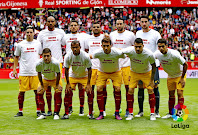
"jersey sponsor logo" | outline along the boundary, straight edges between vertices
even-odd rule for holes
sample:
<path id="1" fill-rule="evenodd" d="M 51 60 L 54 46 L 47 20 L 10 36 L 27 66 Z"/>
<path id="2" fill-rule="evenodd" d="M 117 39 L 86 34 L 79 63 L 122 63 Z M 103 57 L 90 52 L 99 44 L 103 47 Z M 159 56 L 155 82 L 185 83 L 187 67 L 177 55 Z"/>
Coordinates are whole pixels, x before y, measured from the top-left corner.
<path id="1" fill-rule="evenodd" d="M 140 64 L 144 64 L 142 61 L 134 58 L 130 60 L 132 61 L 132 62 Z"/>
<path id="2" fill-rule="evenodd" d="M 113 60 L 109 60 L 103 59 L 105 60 L 101 63 L 115 63 Z"/>
<path id="3" fill-rule="evenodd" d="M 145 44 L 149 44 L 150 42 L 146 39 L 142 39 L 143 41 L 144 46 Z"/>
<path id="4" fill-rule="evenodd" d="M 108 0 L 108 4 L 111 5 L 120 5 L 118 6 L 123 5 L 138 5 L 138 0 Z"/>
<path id="5" fill-rule="evenodd" d="M 55 72 L 50 69 L 45 69 L 44 68 L 43 73 L 50 73 Z"/>
<path id="6" fill-rule="evenodd" d="M 172 64 L 168 62 L 170 61 L 164 60 L 163 60 L 159 63 L 166 65 L 170 65 Z"/>
<path id="7" fill-rule="evenodd" d="M 171 1 L 168 0 L 164 1 L 156 1 L 150 0 L 146 0 L 146 4 L 153 5 L 171 5 Z"/>
<path id="8" fill-rule="evenodd" d="M 125 40 L 120 39 L 116 39 L 114 43 L 115 44 L 127 44 L 123 41 Z"/>
<path id="9" fill-rule="evenodd" d="M 58 41 L 60 40 L 56 37 L 48 37 L 49 38 L 45 41 L 47 42 L 54 41 Z"/>
<path id="10" fill-rule="evenodd" d="M 36 48 L 26 48 L 25 52 L 24 50 L 25 53 L 30 52 L 36 52 L 38 51 L 34 49 Z"/>
<path id="11" fill-rule="evenodd" d="M 85 66 L 80 62 L 72 62 L 71 66 Z"/>
<path id="12" fill-rule="evenodd" d="M 71 38 L 68 40 L 77 40 L 77 38 Z"/>

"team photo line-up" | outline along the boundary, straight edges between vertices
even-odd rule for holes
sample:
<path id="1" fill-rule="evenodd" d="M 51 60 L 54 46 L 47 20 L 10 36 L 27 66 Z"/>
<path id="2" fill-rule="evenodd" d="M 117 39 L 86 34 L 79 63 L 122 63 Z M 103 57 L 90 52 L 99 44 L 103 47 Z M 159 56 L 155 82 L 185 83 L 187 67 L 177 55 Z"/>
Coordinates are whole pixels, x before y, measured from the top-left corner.
<path id="1" fill-rule="evenodd" d="M 119 114 L 121 102 L 121 85 L 124 84 L 126 91 L 126 110 L 125 114 L 126 120 L 131 120 L 135 117 L 142 117 L 144 114 L 143 108 L 144 96 L 144 89 L 146 88 L 149 96 L 150 112 L 150 120 L 154 120 L 161 117 L 159 113 L 160 94 L 158 88 L 159 82 L 160 84 L 158 67 L 161 65 L 168 75 L 167 82 L 167 86 L 169 93 L 169 99 L 168 104 L 169 112 L 161 118 L 172 118 L 172 110 L 175 105 L 175 90 L 177 90 L 179 108 L 177 113 L 178 116 L 182 110 L 182 106 L 184 102 L 183 92 L 186 80 L 187 63 L 177 50 L 169 49 L 166 40 L 161 38 L 160 34 L 155 30 L 149 28 L 149 21 L 148 16 L 141 16 L 140 23 L 142 30 L 137 31 L 136 36 L 134 33 L 124 29 L 125 25 L 123 19 L 116 19 L 116 26 L 117 30 L 107 34 L 101 34 L 101 28 L 100 23 L 94 22 L 92 26 L 92 35 L 82 33 L 78 33 L 79 26 L 77 21 L 71 21 L 70 26 L 71 34 L 67 34 L 61 29 L 55 28 L 56 22 L 54 17 L 51 16 L 47 18 L 47 24 L 48 28 L 41 31 L 35 41 L 34 36 L 34 27 L 30 26 L 26 27 L 26 39 L 18 43 L 15 50 L 14 66 L 13 71 L 15 78 L 17 74 L 16 69 L 19 61 L 19 93 L 18 97 L 19 111 L 14 117 L 23 116 L 23 107 L 25 92 L 30 90 L 34 90 L 37 109 L 37 119 L 44 119 L 48 116 L 52 116 L 51 101 L 52 100 L 51 87 L 54 89 L 54 120 L 60 119 L 59 113 L 61 108 L 62 100 L 62 94 L 63 86 L 61 76 L 63 66 L 65 69 L 65 78 L 66 83 L 64 101 L 65 112 L 61 119 L 68 119 L 73 112 L 72 105 L 73 90 L 78 86 L 79 92 L 80 107 L 79 116 L 84 116 L 84 99 L 86 91 L 88 99 L 88 106 L 89 110 L 88 119 L 95 119 L 93 114 L 94 88 L 97 87 L 97 100 L 99 111 L 99 115 L 96 120 L 104 119 L 106 115 L 105 109 L 107 97 L 106 85 L 111 79 L 113 86 L 113 91 L 115 102 L 115 111 L 114 115 L 117 120 L 122 120 Z M 133 116 L 134 91 L 138 86 L 138 95 L 139 113 Z M 48 110 L 45 114 L 45 103 L 43 95 L 46 92 Z M 62 46 L 66 45 L 66 54 L 63 59 L 62 52 Z"/>

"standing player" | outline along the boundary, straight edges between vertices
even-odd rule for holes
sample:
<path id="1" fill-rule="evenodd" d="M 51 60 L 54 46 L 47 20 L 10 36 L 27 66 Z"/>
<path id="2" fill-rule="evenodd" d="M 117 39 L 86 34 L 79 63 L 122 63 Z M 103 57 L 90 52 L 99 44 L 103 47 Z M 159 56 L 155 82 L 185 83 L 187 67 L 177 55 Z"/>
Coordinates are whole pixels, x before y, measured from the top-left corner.
<path id="1" fill-rule="evenodd" d="M 154 53 L 157 49 L 157 43 L 158 41 L 161 37 L 160 33 L 154 30 L 149 28 L 149 20 L 147 16 L 141 16 L 140 24 L 142 28 L 142 30 L 137 31 L 136 36 L 136 38 L 141 38 L 143 41 L 144 47 L 150 50 Z M 158 87 L 159 81 L 160 83 L 159 77 L 159 73 L 158 68 L 160 65 L 159 61 L 157 59 L 156 61 L 156 71 L 154 79 L 155 87 L 154 85 L 155 100 L 156 98 L 155 112 L 156 118 L 160 118 L 159 111 L 159 102 L 160 97 Z M 140 80 L 139 85 L 138 97 L 139 109 L 139 113 L 134 117 L 142 117 L 143 115 L 143 110 L 144 94 L 144 90 L 142 82 Z"/>
<path id="2" fill-rule="evenodd" d="M 118 120 L 122 120 L 122 119 L 119 114 L 119 112 L 121 101 L 121 91 L 122 77 L 119 65 L 119 58 L 125 58 L 124 54 L 119 50 L 115 48 L 111 48 L 111 41 L 109 37 L 105 37 L 102 41 L 102 48 L 93 54 L 93 58 L 98 59 L 99 59 L 100 63 L 99 68 L 97 82 L 96 80 L 97 88 L 97 99 L 98 105 L 100 112 L 99 117 L 95 120 L 100 120 L 104 118 L 104 112 L 103 114 L 104 108 L 104 104 L 103 89 L 106 84 L 107 79 L 111 79 L 113 83 L 113 85 L 115 89 L 114 96 L 115 94 L 115 118 Z"/>
<path id="3" fill-rule="evenodd" d="M 117 30 L 111 33 L 110 32 L 110 36 L 112 43 L 113 47 L 120 48 L 122 49 L 133 45 L 134 43 L 135 37 L 134 33 L 124 29 L 125 25 L 123 20 L 121 19 L 117 19 L 116 24 L 116 26 Z M 126 98 L 127 100 L 127 95 L 129 87 L 129 82 L 130 66 L 130 61 L 128 57 L 124 58 L 126 59 L 120 59 L 120 65 L 122 73 L 122 77 L 125 85 L 126 93 Z M 127 103 L 126 113 L 125 117 L 129 116 L 128 115 L 128 105 Z"/>
<path id="4" fill-rule="evenodd" d="M 66 46 L 66 53 L 69 53 L 71 50 L 71 45 L 72 41 L 76 40 L 80 42 L 81 50 L 85 51 L 85 40 L 86 40 L 88 35 L 83 33 L 78 33 L 79 27 L 78 22 L 74 20 L 73 19 L 70 23 L 70 28 L 71 34 L 66 34 L 66 40 L 65 38 Z M 78 84 L 79 93 L 80 107 L 80 111 L 79 116 L 84 116 L 84 98 L 85 90 L 83 89 L 81 84 Z M 70 116 L 73 111 L 72 106 L 72 102 L 73 92 L 70 100 L 69 110 L 69 114 Z"/>
<path id="5" fill-rule="evenodd" d="M 86 41 L 85 46 L 86 51 L 88 51 L 90 55 L 93 55 L 97 50 L 101 49 L 102 42 L 101 44 L 103 37 L 104 39 L 104 35 L 100 33 L 101 31 L 101 27 L 99 23 L 100 22 L 95 22 L 92 27 L 93 35 L 89 36 Z M 92 75 L 91 79 L 92 91 L 94 91 L 94 88 L 96 84 L 97 75 L 99 63 L 99 60 L 97 59 L 91 59 L 92 65 Z M 106 104 L 107 97 L 106 84 L 103 90 L 104 102 L 104 116 L 106 116 L 105 108 Z"/>
<path id="6" fill-rule="evenodd" d="M 49 48 L 52 52 L 51 52 L 53 57 L 59 61 L 60 65 L 61 72 L 62 70 L 62 66 L 63 60 L 62 53 L 62 49 L 61 45 L 65 45 L 65 33 L 62 29 L 56 28 L 55 29 L 56 22 L 54 17 L 51 16 L 47 18 L 47 23 L 48 29 L 42 30 L 39 34 L 37 39 L 41 42 L 43 49 L 45 48 Z M 52 115 L 51 104 L 52 97 L 51 92 L 51 87 L 48 87 L 48 90 L 46 90 L 46 95 L 48 107 L 48 111 L 47 116 L 51 116 Z"/>
<path id="7" fill-rule="evenodd" d="M 187 63 L 183 57 L 182 57 L 178 51 L 171 49 L 166 48 L 168 47 L 168 46 L 165 39 L 159 39 L 158 42 L 158 48 L 159 50 L 155 52 L 155 58 L 157 58 L 160 62 L 164 70 L 168 75 L 167 81 L 167 85 L 169 92 L 169 99 L 168 103 L 169 107 L 169 113 L 165 116 L 161 118 L 167 119 L 165 118 L 171 118 L 173 114 L 172 113 L 172 109 L 174 108 L 175 102 L 175 91 L 177 88 L 178 102 L 178 103 L 180 106 L 178 114 L 181 109 L 184 103 L 184 101 L 183 92 L 186 80 L 186 72 L 188 67 Z"/>
<path id="8" fill-rule="evenodd" d="M 53 87 L 55 91 L 54 98 L 55 105 L 54 116 L 54 120 L 58 120 L 59 118 L 59 114 L 61 106 L 62 100 L 61 96 L 62 90 L 62 81 L 60 78 L 61 75 L 60 70 L 60 65 L 59 61 L 52 57 L 51 52 L 52 51 L 48 48 L 43 49 L 42 55 L 43 57 L 40 61 L 39 60 L 36 66 L 36 71 L 38 72 L 38 76 L 40 83 L 40 84 L 37 90 L 39 99 L 39 103 L 41 111 L 41 115 L 36 119 L 44 119 L 46 118 L 45 109 L 45 104 L 43 96 L 44 92 L 47 90 L 48 86 Z"/>
<path id="9" fill-rule="evenodd" d="M 23 116 L 23 105 L 25 94 L 25 92 L 30 90 L 34 90 L 36 103 L 37 107 L 37 117 L 40 113 L 40 111 L 38 102 L 37 89 L 39 81 L 38 79 L 36 69 L 35 71 L 36 65 L 36 61 L 40 60 L 39 59 L 39 54 L 41 54 L 41 43 L 38 41 L 33 39 L 34 37 L 34 29 L 32 26 L 28 26 L 26 32 L 26 34 L 27 38 L 19 43 L 18 44 L 15 51 L 14 66 L 13 71 L 13 75 L 16 76 L 17 74 L 16 68 L 18 65 L 19 58 L 20 56 L 19 70 L 20 68 L 19 75 L 19 93 L 18 97 L 19 111 L 15 117 L 22 116 Z"/>
<path id="10" fill-rule="evenodd" d="M 72 51 L 68 52 L 65 56 L 64 60 L 65 74 L 67 85 L 66 85 L 64 102 L 65 108 L 65 113 L 62 118 L 63 119 L 68 119 L 69 117 L 69 106 L 71 98 L 73 94 L 72 90 L 75 90 L 75 88 L 77 84 L 81 84 L 85 89 L 87 93 L 88 98 L 89 112 L 89 119 L 94 119 L 93 113 L 93 95 L 94 95 L 90 84 L 92 71 L 91 70 L 91 61 L 88 54 L 84 51 L 80 50 L 81 46 L 79 41 L 75 40 L 76 41 L 72 41 L 71 46 Z"/>
<path id="11" fill-rule="evenodd" d="M 134 90 L 137 86 L 138 82 L 141 80 L 148 91 L 149 97 L 150 110 L 151 110 L 150 120 L 156 120 L 154 113 L 155 100 L 155 96 L 153 91 L 154 83 L 154 77 L 156 68 L 154 55 L 153 54 L 149 49 L 144 48 L 143 41 L 141 38 L 136 38 L 134 47 L 129 47 L 125 49 L 122 50 L 123 53 L 127 55 L 130 59 L 131 63 L 131 70 L 130 75 L 129 90 L 127 100 L 129 107 L 129 114 L 126 120 L 132 120 L 133 118 L 133 112 L 134 94 Z"/>

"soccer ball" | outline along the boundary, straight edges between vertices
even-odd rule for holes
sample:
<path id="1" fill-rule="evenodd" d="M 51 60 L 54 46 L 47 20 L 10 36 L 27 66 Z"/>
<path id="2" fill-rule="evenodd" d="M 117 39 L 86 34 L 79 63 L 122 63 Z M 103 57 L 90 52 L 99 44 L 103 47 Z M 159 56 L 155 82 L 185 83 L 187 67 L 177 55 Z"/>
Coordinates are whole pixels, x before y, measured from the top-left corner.
<path id="1" fill-rule="evenodd" d="M 177 116 L 181 117 L 183 115 L 183 111 L 182 110 L 178 110 L 177 115 Z"/>

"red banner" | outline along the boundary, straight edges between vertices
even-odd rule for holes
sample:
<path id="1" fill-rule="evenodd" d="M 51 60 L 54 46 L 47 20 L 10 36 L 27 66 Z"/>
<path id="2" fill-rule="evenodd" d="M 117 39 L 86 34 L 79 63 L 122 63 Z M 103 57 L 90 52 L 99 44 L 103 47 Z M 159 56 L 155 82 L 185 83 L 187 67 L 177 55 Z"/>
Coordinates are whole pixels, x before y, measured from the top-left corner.
<path id="1" fill-rule="evenodd" d="M 57 7 L 66 8 L 71 8 L 88 7 L 103 6 L 108 7 L 119 6 L 138 7 L 197 7 L 198 5 L 198 0 L 1 0 L 0 4 L 0 8 L 59 8 Z"/>
<path id="2" fill-rule="evenodd" d="M 15 79 L 15 77 L 13 75 L 13 69 L 0 69 L 0 79 Z M 17 69 L 18 74 L 19 73 L 19 69 Z M 17 78 L 18 78 L 18 77 L 17 76 Z"/>

